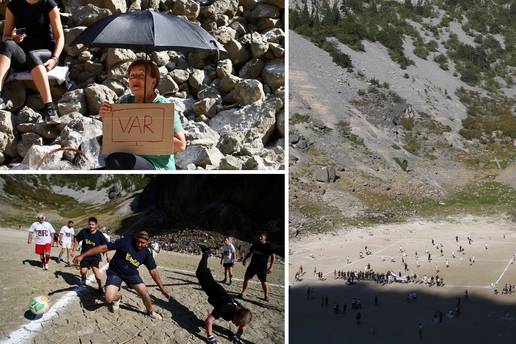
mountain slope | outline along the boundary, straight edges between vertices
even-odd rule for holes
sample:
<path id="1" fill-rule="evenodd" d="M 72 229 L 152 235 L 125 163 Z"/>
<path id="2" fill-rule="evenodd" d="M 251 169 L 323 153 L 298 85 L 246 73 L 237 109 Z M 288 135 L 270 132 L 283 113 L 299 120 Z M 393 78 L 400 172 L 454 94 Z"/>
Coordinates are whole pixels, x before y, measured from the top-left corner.
<path id="1" fill-rule="evenodd" d="M 505 19 L 512 9 L 507 1 L 491 1 L 484 9 L 491 27 L 482 26 L 477 15 L 481 5 L 467 1 L 420 1 L 413 2 L 377 1 L 300 2 L 291 7 L 291 27 L 298 31 L 290 33 L 290 99 L 291 215 L 292 227 L 313 230 L 330 229 L 343 223 L 361 223 L 398 221 L 417 216 L 438 216 L 460 212 L 489 213 L 505 213 L 516 206 L 515 178 L 516 174 L 516 118 L 514 114 L 514 49 L 506 44 L 513 41 L 516 26 Z M 336 169 L 335 183 L 322 183 L 321 168 Z M 473 80 L 468 74 L 472 70 L 479 80 Z"/>

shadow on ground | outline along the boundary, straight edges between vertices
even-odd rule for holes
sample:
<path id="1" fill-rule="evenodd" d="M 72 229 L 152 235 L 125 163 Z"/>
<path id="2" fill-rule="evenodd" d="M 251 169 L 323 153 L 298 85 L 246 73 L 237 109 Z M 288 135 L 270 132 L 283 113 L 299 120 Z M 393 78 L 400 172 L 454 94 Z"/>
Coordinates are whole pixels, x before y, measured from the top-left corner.
<path id="1" fill-rule="evenodd" d="M 430 343 L 513 344 L 516 337 L 516 295 L 489 295 L 489 290 L 483 289 L 468 290 L 469 296 L 465 298 L 465 288 L 427 287 L 418 287 L 411 285 L 394 285 L 380 286 L 370 282 L 360 282 L 354 285 L 347 285 L 343 281 L 341 285 L 318 285 L 312 289 L 316 292 L 309 298 L 307 294 L 307 286 L 290 288 L 290 312 L 289 324 L 290 342 L 302 344 L 320 341 L 322 333 L 325 343 L 341 343 L 348 337 L 362 344 L 385 343 Z M 362 306 L 360 310 L 351 310 L 351 298 L 360 298 Z M 460 316 L 452 318 L 445 316 L 449 310 L 454 310 L 460 301 Z M 444 316 L 443 322 L 434 321 L 434 314 L 439 311 L 443 312 Z M 417 301 L 407 302 L 407 295 L 411 292 L 417 292 Z M 423 327 L 421 340 L 418 331 L 419 322 Z M 333 308 L 335 303 L 339 304 L 339 313 L 335 313 Z M 357 324 L 357 312 L 361 313 L 361 322 Z M 328 297 L 328 306 L 324 306 L 322 299 Z M 348 306 L 346 312 L 342 312 L 344 303 Z M 375 295 L 378 299 L 378 306 L 374 304 Z"/>

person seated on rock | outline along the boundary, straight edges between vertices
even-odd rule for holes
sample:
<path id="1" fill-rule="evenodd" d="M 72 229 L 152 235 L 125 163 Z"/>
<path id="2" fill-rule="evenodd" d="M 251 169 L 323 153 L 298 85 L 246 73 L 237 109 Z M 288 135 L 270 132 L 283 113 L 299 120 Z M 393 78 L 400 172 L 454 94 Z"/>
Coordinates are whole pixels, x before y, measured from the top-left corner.
<path id="1" fill-rule="evenodd" d="M 2 87 L 10 67 L 16 70 L 30 70 L 32 78 L 44 104 L 43 118 L 48 123 L 56 123 L 59 119 L 52 100 L 47 72 L 56 66 L 64 46 L 64 35 L 58 7 L 55 0 L 12 0 L 6 7 L 2 41 L 0 45 L 0 109 L 5 109 L 7 106 L 1 94 Z"/>
<path id="2" fill-rule="evenodd" d="M 217 344 L 218 342 L 213 333 L 213 323 L 221 317 L 225 320 L 231 322 L 238 327 L 238 331 L 230 336 L 231 343 L 242 344 L 241 337 L 245 328 L 252 321 L 252 314 L 250 310 L 244 307 L 232 298 L 222 286 L 216 282 L 210 270 L 207 266 L 211 249 L 205 246 L 200 245 L 202 256 L 196 271 L 196 276 L 202 289 L 208 295 L 208 301 L 214 308 L 205 321 L 205 328 L 207 336 L 207 343 L 212 344 Z"/>
<path id="3" fill-rule="evenodd" d="M 121 97 L 118 102 L 121 103 L 143 103 L 145 98 L 145 103 L 169 103 L 168 99 L 158 94 L 156 89 L 160 79 L 159 71 L 156 65 L 151 61 L 137 60 L 130 64 L 128 68 L 128 74 L 129 88 L 132 94 Z M 109 155 L 105 158 L 106 165 L 104 169 L 111 170 L 176 170 L 174 155 L 146 155 L 142 156 L 121 152 L 116 152 Z M 174 152 L 183 152 L 186 148 L 186 140 L 180 120 L 178 111 L 175 111 L 174 116 L 174 143 L 173 141 Z M 104 101 L 100 108 L 100 115 L 104 117 L 112 112 L 112 105 Z"/>

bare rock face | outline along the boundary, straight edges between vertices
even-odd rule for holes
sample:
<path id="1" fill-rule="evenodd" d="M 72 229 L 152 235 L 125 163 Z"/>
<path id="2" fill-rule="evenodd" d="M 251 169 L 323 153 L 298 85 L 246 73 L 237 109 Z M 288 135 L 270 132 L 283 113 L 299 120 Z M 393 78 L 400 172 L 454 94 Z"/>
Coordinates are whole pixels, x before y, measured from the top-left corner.
<path id="1" fill-rule="evenodd" d="M 336 178 L 336 173 L 335 166 L 326 166 L 324 167 L 317 167 L 314 172 L 314 176 L 316 181 L 327 183 L 330 183 L 335 182 Z"/>
<path id="2" fill-rule="evenodd" d="M 176 154 L 176 162 L 179 167 L 185 169 L 189 164 L 193 164 L 196 166 L 206 167 L 212 165 L 210 166 L 219 167 L 221 159 L 225 156 L 215 147 L 209 148 L 201 145 L 195 145 L 187 147 L 186 151 Z"/>
<path id="3" fill-rule="evenodd" d="M 164 5 L 171 9 L 173 14 L 178 15 L 184 16 L 190 20 L 196 19 L 199 15 L 200 11 L 200 7 L 199 3 L 192 0 L 178 0 L 174 1 L 166 1 Z M 169 4 L 172 3 L 172 5 Z"/>
<path id="4" fill-rule="evenodd" d="M 284 64 L 282 59 L 276 59 L 274 60 L 270 60 L 265 63 L 262 73 L 262 77 L 265 82 L 269 86 L 274 89 L 284 86 L 285 80 L 285 75 Z"/>
<path id="5" fill-rule="evenodd" d="M 238 99 L 238 103 L 241 105 L 246 105 L 251 104 L 255 102 L 263 100 L 265 97 L 262 84 L 258 80 L 252 79 L 246 79 L 238 82 L 236 85 L 234 90 L 236 99 Z"/>
<path id="6" fill-rule="evenodd" d="M 59 145 L 41 146 L 43 145 L 32 145 L 26 153 L 25 157 L 22 162 L 22 164 L 27 165 L 29 169 L 34 169 L 53 170 L 60 169 L 61 164 L 60 162 L 63 156 L 63 151 L 60 151 L 61 146 Z"/>
<path id="7" fill-rule="evenodd" d="M 31 147 L 33 145 L 43 145 L 43 138 L 39 135 L 35 133 L 25 133 L 21 135 L 21 140 L 17 145 L 17 152 L 21 157 L 25 157 L 27 152 Z"/>
<path id="8" fill-rule="evenodd" d="M 110 10 L 105 8 L 100 8 L 92 4 L 88 4 L 77 8 L 72 18 L 74 23 L 79 26 L 86 26 L 90 25 L 96 21 L 112 14 Z"/>
<path id="9" fill-rule="evenodd" d="M 85 93 L 83 89 L 79 89 L 67 92 L 61 98 L 58 103 L 58 110 L 61 116 L 74 112 L 78 112 L 82 114 L 86 114 L 87 110 L 86 100 L 84 92 Z"/>
<path id="10" fill-rule="evenodd" d="M 118 98 L 117 94 L 105 85 L 94 84 L 87 87 L 84 91 L 88 109 L 89 115 L 96 115 L 99 113 L 100 105 L 104 102 L 113 103 Z"/>
<path id="11" fill-rule="evenodd" d="M 26 91 L 24 85 L 22 81 L 13 81 L 15 82 L 10 82 L 5 85 L 2 92 L 4 99 L 8 105 L 8 110 L 12 111 L 16 111 L 20 109 L 25 104 L 26 98 Z"/>

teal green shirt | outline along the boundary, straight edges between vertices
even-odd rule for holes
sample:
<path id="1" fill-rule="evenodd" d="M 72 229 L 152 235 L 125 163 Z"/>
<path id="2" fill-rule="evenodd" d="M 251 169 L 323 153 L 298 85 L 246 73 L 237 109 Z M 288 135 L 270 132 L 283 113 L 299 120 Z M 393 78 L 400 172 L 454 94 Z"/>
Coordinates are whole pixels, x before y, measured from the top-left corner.
<path id="1" fill-rule="evenodd" d="M 150 161 L 154 166 L 158 170 L 176 170 L 174 154 L 171 155 L 143 155 L 143 157 Z M 183 131 L 179 116 L 179 112 L 175 110 L 174 113 L 174 133 L 178 133 Z M 132 95 L 126 95 L 119 99 L 118 103 L 135 103 L 135 97 Z M 153 102 L 158 104 L 171 103 L 168 99 L 160 95 L 155 98 Z"/>

